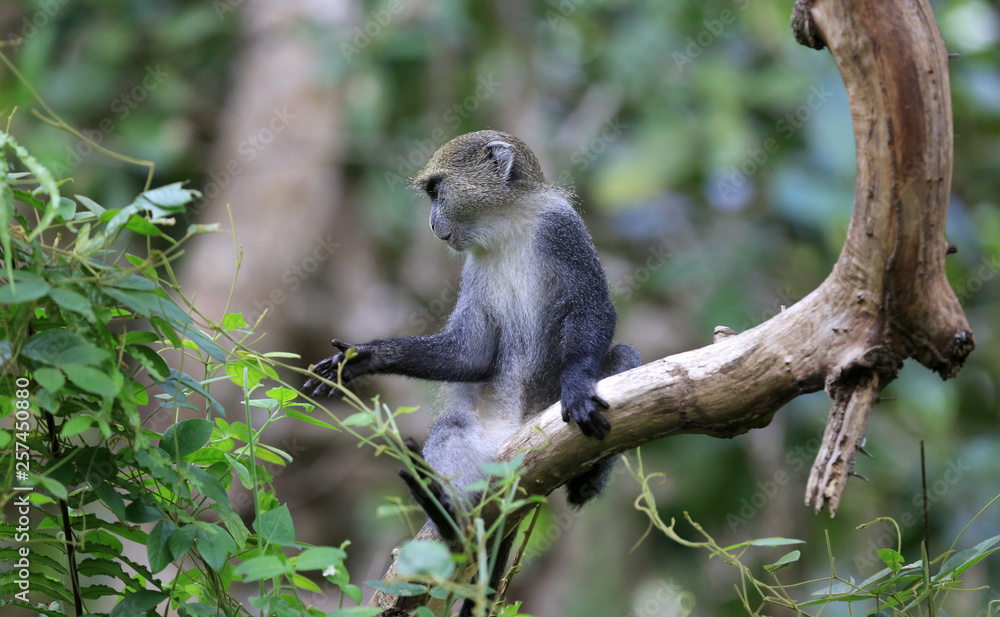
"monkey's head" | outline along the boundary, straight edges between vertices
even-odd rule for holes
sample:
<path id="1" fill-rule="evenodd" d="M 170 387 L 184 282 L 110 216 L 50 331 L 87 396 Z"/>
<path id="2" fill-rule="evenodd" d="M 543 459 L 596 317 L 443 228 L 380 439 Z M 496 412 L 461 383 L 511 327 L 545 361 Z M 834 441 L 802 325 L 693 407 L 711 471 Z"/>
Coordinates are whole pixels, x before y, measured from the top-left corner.
<path id="1" fill-rule="evenodd" d="M 528 146 L 516 137 L 500 131 L 484 130 L 459 136 L 440 147 L 423 170 L 412 179 L 413 187 L 426 193 L 432 201 L 430 225 L 436 236 L 458 251 L 484 246 L 498 231 L 522 216 L 533 217 L 531 196 L 546 186 L 538 161 Z"/>

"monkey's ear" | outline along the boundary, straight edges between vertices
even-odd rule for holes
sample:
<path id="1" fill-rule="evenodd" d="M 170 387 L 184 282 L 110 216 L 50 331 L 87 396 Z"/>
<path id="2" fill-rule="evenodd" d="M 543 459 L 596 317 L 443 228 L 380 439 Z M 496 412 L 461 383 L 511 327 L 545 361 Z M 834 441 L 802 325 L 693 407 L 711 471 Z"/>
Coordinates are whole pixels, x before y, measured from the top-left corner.
<path id="1" fill-rule="evenodd" d="M 502 179 L 505 186 L 514 181 L 519 179 L 520 175 L 515 168 L 515 152 L 512 145 L 503 141 L 496 140 L 487 143 L 487 155 L 497 166 Z"/>

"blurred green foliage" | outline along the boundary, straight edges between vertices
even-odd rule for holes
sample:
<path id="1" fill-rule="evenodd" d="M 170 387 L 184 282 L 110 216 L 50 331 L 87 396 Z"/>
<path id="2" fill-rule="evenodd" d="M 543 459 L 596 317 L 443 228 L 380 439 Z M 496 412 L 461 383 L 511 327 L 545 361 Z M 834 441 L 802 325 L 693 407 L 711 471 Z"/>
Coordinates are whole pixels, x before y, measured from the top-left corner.
<path id="1" fill-rule="evenodd" d="M 850 116 L 839 74 L 828 53 L 811 51 L 794 43 L 788 23 L 792 1 L 738 0 L 483 2 L 348 2 L 349 23 L 333 29 L 321 21 L 303 24 L 298 34 L 325 59 L 315 79 L 341 97 L 346 151 L 341 163 L 358 221 L 374 245 L 388 281 L 401 285 L 403 249 L 428 232 L 403 181 L 445 138 L 486 127 L 516 131 L 538 152 L 549 179 L 575 188 L 609 273 L 620 315 L 619 337 L 639 344 L 646 360 L 708 343 L 717 323 L 742 330 L 762 322 L 816 287 L 837 259 L 854 198 L 854 152 Z M 765 535 L 800 537 L 810 542 L 792 571 L 801 579 L 827 569 L 822 531 L 829 530 L 839 564 L 861 580 L 880 568 L 875 549 L 891 546 L 881 530 L 854 531 L 856 525 L 884 514 L 902 521 L 904 555 L 919 554 L 919 440 L 927 439 L 932 546 L 945 546 L 1000 488 L 1000 422 L 998 416 L 1000 294 L 1000 12 L 985 0 L 932 1 L 947 48 L 962 55 L 950 62 L 955 130 L 955 162 L 948 236 L 960 251 L 949 258 L 949 275 L 976 333 L 977 348 L 956 380 L 948 382 L 909 362 L 872 418 L 867 443 L 875 458 L 858 462 L 870 484 L 852 481 L 837 519 L 812 516 L 800 502 L 829 406 L 822 392 L 795 400 L 765 430 L 727 442 L 693 435 L 671 438 L 646 448 L 647 466 L 669 474 L 660 505 L 668 516 L 686 510 L 707 529 L 734 541 Z M 241 5 L 187 1 L 91 0 L 63 3 L 43 0 L 0 8 L 0 36 L 28 39 L 11 51 L 17 64 L 50 105 L 78 128 L 96 129 L 105 118 L 114 124 L 102 137 L 115 150 L 157 162 L 157 184 L 187 179 L 203 187 L 240 44 Z M 616 557 L 604 568 L 584 559 L 569 565 L 574 591 L 565 615 L 624 615 L 662 581 L 696 595 L 699 614 L 742 615 L 727 581 L 696 552 L 651 537 L 637 555 Z M 122 205 L 144 182 L 144 172 L 95 155 L 75 166 L 80 143 L 30 117 L 31 96 L 7 70 L 0 70 L 0 111 L 19 107 L 12 130 L 43 162 L 74 177 L 74 191 Z M 599 504 L 584 514 L 596 530 L 622 526 L 623 513 Z M 953 614 L 977 614 L 999 593 L 992 591 L 965 595 Z M 966 537 L 976 542 L 996 533 L 997 512 L 988 513 Z M 1000 564 L 992 557 L 980 565 L 983 583 L 1000 583 Z M 623 478 L 615 491 L 635 492 Z"/>

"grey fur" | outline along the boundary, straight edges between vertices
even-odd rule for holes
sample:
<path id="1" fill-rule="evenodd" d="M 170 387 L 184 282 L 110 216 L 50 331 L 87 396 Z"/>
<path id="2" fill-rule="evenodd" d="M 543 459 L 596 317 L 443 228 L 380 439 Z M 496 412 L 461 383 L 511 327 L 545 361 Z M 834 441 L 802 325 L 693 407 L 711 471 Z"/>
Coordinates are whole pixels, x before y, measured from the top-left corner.
<path id="1" fill-rule="evenodd" d="M 639 365 L 638 354 L 629 346 L 611 347 L 616 318 L 605 277 L 590 237 L 567 192 L 547 184 L 532 151 L 515 136 L 496 131 L 482 131 L 461 136 L 441 147 L 412 184 L 432 197 L 431 229 L 454 249 L 467 252 L 457 304 L 444 332 L 428 336 L 378 340 L 354 346 L 358 355 L 343 367 L 345 381 L 366 373 L 391 373 L 444 382 L 440 399 L 441 415 L 434 424 L 422 452 L 426 460 L 439 473 L 460 488 L 482 477 L 481 465 L 494 457 L 498 447 L 511 433 L 556 401 L 563 400 L 563 420 L 576 422 L 584 433 L 601 439 L 610 426 L 599 411 L 608 406 L 594 391 L 596 380 Z M 606 460 L 583 472 L 568 487 L 570 502 L 578 506 L 603 490 L 610 464 Z M 317 364 L 316 374 L 334 379 L 345 355 L 341 352 Z M 333 392 L 313 377 L 304 386 L 316 394 Z M 349 345 L 334 341 L 343 352 Z"/>

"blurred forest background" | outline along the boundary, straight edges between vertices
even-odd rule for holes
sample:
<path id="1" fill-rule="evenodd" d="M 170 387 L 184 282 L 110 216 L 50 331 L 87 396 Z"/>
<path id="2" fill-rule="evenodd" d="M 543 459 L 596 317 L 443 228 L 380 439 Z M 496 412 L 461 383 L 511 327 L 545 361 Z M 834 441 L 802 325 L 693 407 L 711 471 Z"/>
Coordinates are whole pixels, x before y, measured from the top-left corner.
<path id="1" fill-rule="evenodd" d="M 378 337 L 429 334 L 442 327 L 454 301 L 461 262 L 427 230 L 429 205 L 404 182 L 445 140 L 468 131 L 494 127 L 518 135 L 535 150 L 550 181 L 575 188 L 610 280 L 619 315 L 618 339 L 635 344 L 646 361 L 711 343 L 714 325 L 751 328 L 813 290 L 829 272 L 841 247 L 853 201 L 855 160 L 849 112 L 840 77 L 830 56 L 795 44 L 789 25 L 792 0 L 481 1 L 227 0 L 201 1 L 43 0 L 0 3 L 0 37 L 24 41 L 6 51 L 48 104 L 69 123 L 111 150 L 156 162 L 155 186 L 185 179 L 206 195 L 191 219 L 229 229 L 228 203 L 243 256 L 232 309 L 261 320 L 259 349 L 300 352 L 303 365 L 331 354 L 330 337 L 359 342 Z M 768 426 L 730 441 L 683 435 L 643 447 L 646 468 L 667 474 L 656 490 L 664 519 L 687 512 L 724 546 L 754 537 L 783 536 L 807 540 L 800 563 L 781 572 L 783 582 L 823 577 L 831 571 L 823 534 L 829 532 L 839 574 L 861 580 L 881 569 L 875 549 L 896 546 L 891 526 L 855 527 L 883 515 L 900 521 L 907 561 L 918 560 L 921 525 L 919 440 L 926 440 L 932 554 L 942 552 L 1000 488 L 1000 343 L 1000 10 L 984 0 L 946 0 L 931 2 L 949 50 L 955 124 L 955 168 L 947 237 L 960 251 L 948 259 L 950 279 L 972 322 L 978 347 L 956 379 L 948 382 L 909 362 L 870 421 L 867 448 L 875 458 L 860 458 L 857 470 L 871 481 L 851 480 L 836 519 L 803 507 L 804 488 L 830 406 L 823 392 L 794 400 Z M 528 613 L 546 616 L 681 615 L 680 601 L 695 602 L 694 615 L 744 615 L 733 588 L 738 574 L 715 559 L 645 532 L 648 521 L 631 507 L 637 484 L 621 472 L 602 502 L 573 514 L 559 494 L 551 498 L 512 592 Z M 395 517 L 378 518 L 378 507 L 405 493 L 392 464 L 342 437 L 287 421 L 263 437 L 297 459 L 277 477 L 278 496 L 289 503 L 300 540 L 333 546 L 348 540 L 352 580 L 379 578 L 408 527 Z M 88 195 L 108 207 L 123 207 L 144 186 L 146 169 L 118 162 L 33 117 L 34 100 L 5 67 L 0 72 L 0 109 L 5 120 L 16 106 L 11 132 L 59 176 L 74 178 L 66 193 Z M 181 265 L 183 286 L 207 315 L 221 319 L 237 264 L 230 234 L 197 237 Z M 404 418 L 403 432 L 423 440 L 433 409 L 433 387 L 399 378 L 384 378 L 365 388 L 392 407 L 419 405 L 423 409 Z M 966 574 L 970 586 L 993 584 L 993 590 L 949 596 L 951 615 L 985 615 L 987 601 L 1000 598 L 1000 558 L 993 556 Z M 965 534 L 960 549 L 1000 532 L 1000 511 L 994 506 Z M 768 564 L 787 551 L 777 548 L 751 552 L 751 561 Z M 316 605 L 332 611 L 340 598 L 316 597 Z"/>

